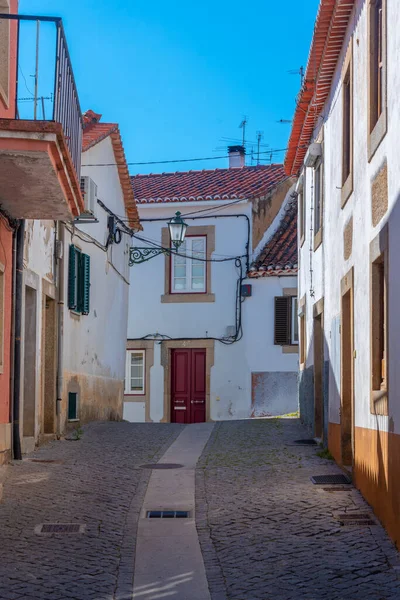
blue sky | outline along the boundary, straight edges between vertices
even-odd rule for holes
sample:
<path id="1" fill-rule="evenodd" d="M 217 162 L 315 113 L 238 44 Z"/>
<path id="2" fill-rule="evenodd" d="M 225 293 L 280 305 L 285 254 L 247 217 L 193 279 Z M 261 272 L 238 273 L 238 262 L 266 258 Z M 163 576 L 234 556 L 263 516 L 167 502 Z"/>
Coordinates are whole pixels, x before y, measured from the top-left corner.
<path id="1" fill-rule="evenodd" d="M 255 140 L 257 130 L 265 132 L 263 142 L 271 148 L 285 148 L 291 125 L 276 123 L 281 119 L 291 119 L 294 111 L 294 99 L 299 89 L 300 77 L 287 72 L 306 64 L 309 47 L 319 0 L 277 2 L 270 0 L 255 0 L 251 3 L 237 0 L 204 0 L 200 3 L 191 3 L 186 0 L 133 0 L 20 0 L 20 13 L 59 16 L 63 19 L 83 111 L 90 108 L 103 114 L 103 121 L 119 122 L 128 161 L 151 161 L 199 157 L 214 157 L 211 161 L 130 167 L 132 173 L 144 173 L 207 168 L 227 167 L 227 160 L 215 158 L 226 154 L 224 138 L 240 138 L 241 130 L 237 128 L 244 114 L 248 116 L 247 140 Z M 284 158 L 283 153 L 274 155 L 273 162 L 280 162 Z"/>

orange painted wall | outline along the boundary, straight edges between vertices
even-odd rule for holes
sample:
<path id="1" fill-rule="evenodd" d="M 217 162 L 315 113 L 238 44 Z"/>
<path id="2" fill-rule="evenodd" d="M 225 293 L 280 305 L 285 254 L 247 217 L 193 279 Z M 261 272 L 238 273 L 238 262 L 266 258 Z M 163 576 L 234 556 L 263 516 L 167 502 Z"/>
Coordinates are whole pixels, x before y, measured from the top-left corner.
<path id="1" fill-rule="evenodd" d="M 355 462 L 353 474 L 354 482 L 374 511 L 395 543 L 400 549 L 400 483 L 398 458 L 400 454 L 400 435 L 371 429 L 355 427 Z"/>
<path id="2" fill-rule="evenodd" d="M 16 75 L 17 71 L 16 68 L 17 46 L 17 21 L 10 21 L 10 58 L 9 81 L 9 102 L 7 107 L 0 96 L 0 118 L 15 118 L 15 103 L 16 81 Z M 18 0 L 10 0 L 10 13 L 14 14 L 18 14 Z"/>
<path id="3" fill-rule="evenodd" d="M 4 277 L 4 337 L 3 341 L 4 347 L 4 355 L 3 368 L 0 374 L 0 423 L 10 423 L 10 368 L 11 364 L 10 357 L 11 351 L 10 347 L 11 341 L 12 294 L 12 232 L 3 218 L 0 218 L 0 262 L 5 266 Z"/>

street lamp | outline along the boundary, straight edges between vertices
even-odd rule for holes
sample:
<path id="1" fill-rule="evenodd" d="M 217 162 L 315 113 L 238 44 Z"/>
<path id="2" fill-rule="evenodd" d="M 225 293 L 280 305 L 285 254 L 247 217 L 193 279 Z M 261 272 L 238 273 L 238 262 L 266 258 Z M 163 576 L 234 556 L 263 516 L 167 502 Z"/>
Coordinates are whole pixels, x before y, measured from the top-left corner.
<path id="1" fill-rule="evenodd" d="M 180 211 L 177 211 L 174 216 L 168 223 L 169 232 L 171 241 L 177 251 L 179 247 L 180 247 L 184 240 L 186 232 L 187 225 L 182 218 Z"/>
<path id="2" fill-rule="evenodd" d="M 167 255 L 171 255 L 171 248 L 155 247 L 131 247 L 129 255 L 129 266 L 131 266 L 145 262 L 156 256 L 163 253 Z M 173 217 L 167 222 L 170 236 L 170 240 L 176 251 L 177 251 L 184 241 L 188 225 L 183 220 L 180 212 L 178 210 Z"/>

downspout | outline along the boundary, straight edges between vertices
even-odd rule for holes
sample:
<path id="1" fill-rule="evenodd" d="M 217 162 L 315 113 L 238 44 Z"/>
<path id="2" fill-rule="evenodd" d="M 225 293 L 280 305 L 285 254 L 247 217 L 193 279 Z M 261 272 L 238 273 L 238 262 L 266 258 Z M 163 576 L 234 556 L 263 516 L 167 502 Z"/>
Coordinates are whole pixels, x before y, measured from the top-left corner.
<path id="1" fill-rule="evenodd" d="M 63 344 L 64 322 L 64 234 L 65 230 L 64 225 L 60 220 L 57 225 L 58 236 L 56 238 L 55 248 L 56 270 L 56 277 L 58 292 L 57 297 L 58 301 L 57 338 L 57 370 L 56 399 L 56 430 L 57 438 L 60 439 L 61 435 L 61 415 L 63 387 Z"/>
<path id="2" fill-rule="evenodd" d="M 20 220 L 16 235 L 16 252 L 15 275 L 15 289 L 14 328 L 14 356 L 13 379 L 13 457 L 17 460 L 22 460 L 20 430 L 20 404 L 21 382 L 21 342 L 22 320 L 22 302 L 23 280 L 24 233 L 25 231 L 25 220 Z"/>

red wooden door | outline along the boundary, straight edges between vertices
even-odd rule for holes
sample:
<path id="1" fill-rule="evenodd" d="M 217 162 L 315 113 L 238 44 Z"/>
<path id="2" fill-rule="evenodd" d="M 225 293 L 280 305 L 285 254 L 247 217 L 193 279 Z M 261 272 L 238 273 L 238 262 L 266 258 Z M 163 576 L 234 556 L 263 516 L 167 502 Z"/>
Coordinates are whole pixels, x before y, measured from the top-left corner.
<path id="1" fill-rule="evenodd" d="M 205 387 L 206 375 L 206 349 L 178 349 L 172 351 L 171 388 L 171 422 L 184 423 L 182 424 L 205 422 L 205 403 L 206 391 Z"/>

